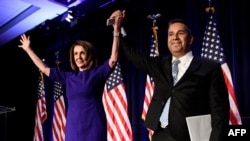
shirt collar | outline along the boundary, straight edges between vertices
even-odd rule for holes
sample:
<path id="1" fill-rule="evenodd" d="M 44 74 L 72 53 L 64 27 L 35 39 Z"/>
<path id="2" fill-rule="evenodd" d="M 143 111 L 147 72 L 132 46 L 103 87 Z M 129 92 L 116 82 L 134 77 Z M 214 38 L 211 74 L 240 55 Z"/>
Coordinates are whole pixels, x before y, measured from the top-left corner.
<path id="1" fill-rule="evenodd" d="M 187 52 L 184 56 L 183 56 L 179 58 L 178 58 L 182 64 L 184 63 L 185 65 L 185 63 L 190 61 L 193 57 L 193 55 L 192 51 Z M 173 56 L 172 61 L 172 62 L 177 59 L 177 58 Z"/>

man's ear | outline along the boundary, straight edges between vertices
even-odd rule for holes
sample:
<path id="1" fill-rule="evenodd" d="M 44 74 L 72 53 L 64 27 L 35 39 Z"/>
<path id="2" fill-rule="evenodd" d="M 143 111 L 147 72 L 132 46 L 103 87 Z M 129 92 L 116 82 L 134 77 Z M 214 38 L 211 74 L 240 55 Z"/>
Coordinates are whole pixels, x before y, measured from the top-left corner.
<path id="1" fill-rule="evenodd" d="M 194 39 L 192 35 L 190 38 L 189 45 L 192 45 Z"/>

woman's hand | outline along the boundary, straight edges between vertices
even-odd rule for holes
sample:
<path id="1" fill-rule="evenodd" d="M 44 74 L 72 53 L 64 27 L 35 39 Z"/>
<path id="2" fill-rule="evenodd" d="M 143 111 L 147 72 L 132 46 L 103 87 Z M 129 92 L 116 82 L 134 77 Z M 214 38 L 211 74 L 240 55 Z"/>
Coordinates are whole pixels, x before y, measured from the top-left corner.
<path id="1" fill-rule="evenodd" d="M 125 17 L 125 10 L 117 10 L 115 11 L 111 14 L 110 19 L 115 19 L 115 21 L 113 25 L 114 31 L 115 32 L 120 32 L 121 28 L 121 26 Z"/>
<path id="2" fill-rule="evenodd" d="M 18 46 L 18 47 L 23 48 L 25 51 L 30 48 L 30 36 L 25 36 L 27 35 L 23 34 L 21 36 L 20 42 L 23 44 L 19 45 Z"/>

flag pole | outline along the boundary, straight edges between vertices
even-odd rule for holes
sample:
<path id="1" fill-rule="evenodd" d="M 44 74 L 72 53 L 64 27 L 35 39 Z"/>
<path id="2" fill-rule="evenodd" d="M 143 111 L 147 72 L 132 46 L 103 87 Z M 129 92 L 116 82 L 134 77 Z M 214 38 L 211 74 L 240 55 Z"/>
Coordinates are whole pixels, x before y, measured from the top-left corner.
<path id="1" fill-rule="evenodd" d="M 156 26 L 156 20 L 162 15 L 159 13 L 157 14 L 152 14 L 147 16 L 147 18 L 151 19 L 153 24 L 152 28 L 151 28 L 153 33 L 152 36 L 153 40 L 151 42 L 150 56 L 155 57 L 155 56 L 159 56 L 158 43 L 158 35 L 157 37 L 158 26 Z M 153 95 L 154 87 L 154 83 L 152 79 L 148 74 L 146 80 L 145 92 L 143 108 L 142 114 L 142 118 L 144 121 L 147 113 L 147 112 L 149 104 L 151 101 Z M 154 131 L 147 128 L 148 132 L 148 136 L 150 141 L 152 140 L 152 136 L 154 132 Z"/>
<path id="2" fill-rule="evenodd" d="M 60 70 L 59 66 L 60 62 L 59 57 L 59 51 L 56 51 L 55 53 L 56 61 L 55 61 L 57 69 Z"/>
<path id="3" fill-rule="evenodd" d="M 43 72 L 40 70 L 39 69 L 41 80 L 41 84 L 43 89 L 44 87 L 44 79 Z M 42 59 L 43 63 L 45 60 L 46 59 Z"/>
<path id="4" fill-rule="evenodd" d="M 162 15 L 159 13 L 157 14 L 152 14 L 147 16 L 147 18 L 151 19 L 153 23 L 152 29 L 154 38 L 156 42 L 155 41 L 156 49 L 156 55 L 159 56 L 158 43 L 158 39 L 157 32 L 159 28 L 158 27 L 157 25 L 156 27 L 156 22 L 157 18 L 158 18 Z"/>
<path id="5" fill-rule="evenodd" d="M 54 81 L 54 88 L 53 92 L 54 100 L 53 114 L 52 125 L 52 136 L 53 140 L 60 141 L 64 141 L 65 139 L 65 135 L 66 117 L 66 111 L 64 99 L 63 92 L 64 94 L 63 86 L 60 82 L 56 81 Z M 60 69 L 59 64 L 61 63 L 59 59 L 59 51 L 56 51 L 54 55 L 55 55 L 55 61 L 56 67 L 59 71 Z"/>
<path id="6" fill-rule="evenodd" d="M 217 25 L 215 17 L 215 9 L 212 5 L 212 4 L 211 0 L 208 0 L 209 4 L 209 5 L 205 10 L 210 16 L 209 15 L 208 23 L 207 23 L 202 45 L 202 49 L 201 56 L 202 57 L 221 63 L 221 67 L 224 75 L 225 82 L 227 86 L 229 98 L 230 106 L 230 114 L 229 125 L 242 125 L 242 123 L 239 111 L 235 92 L 230 70 L 228 66 L 226 61 L 226 57 L 224 54 L 223 48 L 221 43 L 219 34 L 217 29 Z M 219 48 L 214 51 L 215 48 L 212 47 L 216 46 Z M 220 55 L 218 60 L 217 54 L 221 54 Z M 209 52 L 206 50 L 211 50 L 211 52 L 207 53 Z"/>
<path id="7" fill-rule="evenodd" d="M 42 127 L 44 122 L 47 118 L 46 104 L 45 91 L 45 87 L 43 73 L 40 69 L 39 71 L 40 75 L 38 85 L 38 99 L 36 107 L 35 124 L 33 139 L 34 140 L 44 140 L 44 136 L 43 129 Z M 44 58 L 42 61 L 44 62 Z"/>

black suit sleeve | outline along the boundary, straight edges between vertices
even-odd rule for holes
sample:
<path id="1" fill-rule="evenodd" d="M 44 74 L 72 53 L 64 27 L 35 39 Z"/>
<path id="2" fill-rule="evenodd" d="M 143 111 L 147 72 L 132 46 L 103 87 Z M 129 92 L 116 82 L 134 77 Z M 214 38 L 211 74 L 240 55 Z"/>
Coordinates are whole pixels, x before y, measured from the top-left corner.
<path id="1" fill-rule="evenodd" d="M 229 97 L 227 89 L 222 70 L 220 64 L 218 64 L 212 73 L 211 85 L 210 90 L 210 99 L 211 113 L 212 119 L 211 117 L 212 123 L 212 130 L 210 138 L 210 141 L 221 141 L 225 140 L 227 128 L 229 124 L 229 114 L 230 108 L 229 101 Z"/>

